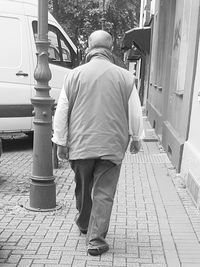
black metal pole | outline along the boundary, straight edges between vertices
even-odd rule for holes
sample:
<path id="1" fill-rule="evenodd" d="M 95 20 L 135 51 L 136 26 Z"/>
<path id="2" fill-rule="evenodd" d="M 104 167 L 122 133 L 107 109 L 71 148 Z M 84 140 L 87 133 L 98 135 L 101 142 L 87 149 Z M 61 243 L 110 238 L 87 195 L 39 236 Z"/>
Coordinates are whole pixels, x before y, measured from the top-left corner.
<path id="1" fill-rule="evenodd" d="M 48 0 L 38 0 L 38 34 L 36 42 L 37 52 L 37 64 L 34 75 L 35 80 L 37 81 L 37 85 L 35 86 L 36 94 L 31 100 L 34 107 L 34 134 L 33 157 L 33 163 L 31 180 L 30 185 L 30 209 L 37 211 L 42 211 L 51 210 L 56 208 L 56 186 L 54 181 L 52 161 L 52 145 L 51 141 L 52 131 L 52 106 L 55 100 L 49 96 L 50 87 L 48 83 L 51 78 L 51 73 L 48 62 L 48 48 L 49 44 L 48 39 Z"/>
<path id="2" fill-rule="evenodd" d="M 104 30 L 105 30 L 105 20 L 106 22 L 105 15 L 105 0 L 99 0 L 99 8 L 101 12 L 101 20 L 100 18 L 101 24 L 101 29 Z"/>

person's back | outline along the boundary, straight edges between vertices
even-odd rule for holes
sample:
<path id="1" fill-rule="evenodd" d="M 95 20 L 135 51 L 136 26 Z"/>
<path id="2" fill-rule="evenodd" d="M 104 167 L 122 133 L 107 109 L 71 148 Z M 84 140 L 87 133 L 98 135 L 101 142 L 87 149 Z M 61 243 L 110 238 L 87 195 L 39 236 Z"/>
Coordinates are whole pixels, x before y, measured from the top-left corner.
<path id="1" fill-rule="evenodd" d="M 93 157 L 101 157 L 105 159 L 108 159 L 116 163 L 121 163 L 122 160 L 129 141 L 128 130 L 128 101 L 133 87 L 134 79 L 131 73 L 111 63 L 103 54 L 104 49 L 98 49 L 101 54 L 92 58 L 89 62 L 74 70 L 68 78 L 69 82 L 68 91 L 66 92 L 71 107 L 71 111 L 69 125 L 69 151 L 70 159 Z"/>

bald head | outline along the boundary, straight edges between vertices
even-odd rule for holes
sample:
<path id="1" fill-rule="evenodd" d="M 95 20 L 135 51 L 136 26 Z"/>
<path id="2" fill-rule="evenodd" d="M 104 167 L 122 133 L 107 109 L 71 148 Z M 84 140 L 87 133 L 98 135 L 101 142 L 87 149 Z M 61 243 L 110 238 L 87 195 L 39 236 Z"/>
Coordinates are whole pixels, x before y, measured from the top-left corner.
<path id="1" fill-rule="evenodd" d="M 112 50 L 113 43 L 112 38 L 112 36 L 107 32 L 102 30 L 98 30 L 96 31 L 95 31 L 89 36 L 88 41 L 88 45 L 89 49 L 101 47 L 108 48 L 106 49 Z"/>

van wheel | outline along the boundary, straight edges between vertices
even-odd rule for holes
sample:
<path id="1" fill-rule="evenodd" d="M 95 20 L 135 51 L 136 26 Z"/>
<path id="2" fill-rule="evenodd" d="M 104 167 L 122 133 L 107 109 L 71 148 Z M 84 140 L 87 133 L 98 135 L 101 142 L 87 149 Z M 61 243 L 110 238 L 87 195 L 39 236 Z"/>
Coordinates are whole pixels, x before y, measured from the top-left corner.
<path id="1" fill-rule="evenodd" d="M 28 143 L 29 141 L 32 145 L 33 146 L 34 132 L 33 131 L 31 132 L 27 132 L 26 134 L 28 137 Z"/>
<path id="2" fill-rule="evenodd" d="M 29 132 L 26 132 L 26 136 L 27 135 L 29 139 L 33 139 L 34 133 L 33 131 Z"/>

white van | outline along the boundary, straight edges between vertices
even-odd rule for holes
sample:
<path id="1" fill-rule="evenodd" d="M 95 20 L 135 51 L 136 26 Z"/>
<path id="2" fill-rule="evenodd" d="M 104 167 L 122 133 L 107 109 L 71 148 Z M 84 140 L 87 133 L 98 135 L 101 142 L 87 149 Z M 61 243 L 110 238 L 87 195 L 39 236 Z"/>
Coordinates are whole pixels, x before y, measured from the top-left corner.
<path id="1" fill-rule="evenodd" d="M 0 43 L 0 126 L 0 138 L 5 134 L 24 133 L 31 133 L 33 129 L 33 120 L 31 98 L 35 95 L 35 91 L 34 87 L 36 83 L 34 79 L 34 73 L 37 61 L 35 40 L 37 32 L 38 6 L 37 6 L 38 0 L 0 0 L 0 34 L 1 38 Z M 51 88 L 50 95 L 57 101 L 64 77 L 69 70 L 77 65 L 77 48 L 66 33 L 50 13 L 49 16 L 49 28 L 48 37 L 50 42 L 49 51 L 49 60 L 52 78 L 49 84 Z"/>

